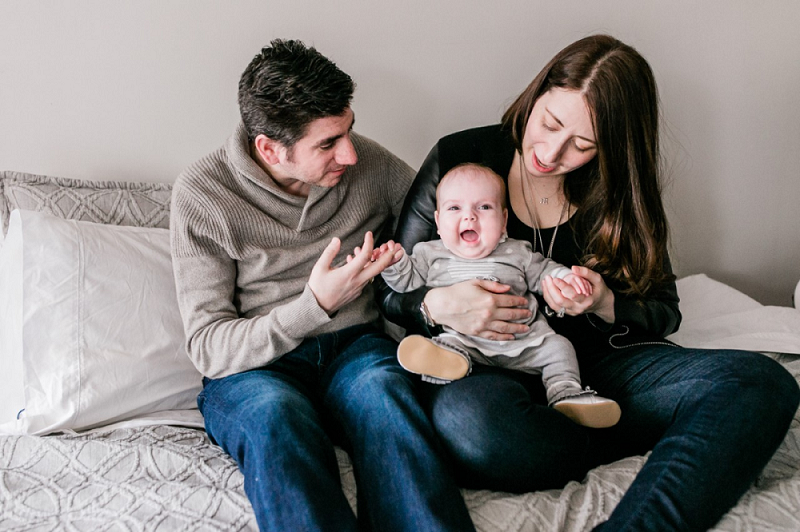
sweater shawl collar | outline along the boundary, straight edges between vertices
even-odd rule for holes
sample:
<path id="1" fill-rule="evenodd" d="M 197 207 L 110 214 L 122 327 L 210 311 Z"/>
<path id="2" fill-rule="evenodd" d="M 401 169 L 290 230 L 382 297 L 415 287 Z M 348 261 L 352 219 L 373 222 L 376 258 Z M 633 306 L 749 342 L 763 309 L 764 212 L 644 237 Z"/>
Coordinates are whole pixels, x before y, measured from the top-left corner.
<path id="1" fill-rule="evenodd" d="M 318 227 L 331 219 L 336 212 L 347 189 L 347 180 L 342 180 L 333 188 L 312 186 L 307 198 L 292 195 L 280 189 L 268 173 L 264 171 L 250 155 L 249 142 L 244 125 L 240 121 L 233 134 L 227 141 L 225 149 L 236 180 L 241 188 L 241 193 L 268 215 L 286 227 L 301 232 Z"/>

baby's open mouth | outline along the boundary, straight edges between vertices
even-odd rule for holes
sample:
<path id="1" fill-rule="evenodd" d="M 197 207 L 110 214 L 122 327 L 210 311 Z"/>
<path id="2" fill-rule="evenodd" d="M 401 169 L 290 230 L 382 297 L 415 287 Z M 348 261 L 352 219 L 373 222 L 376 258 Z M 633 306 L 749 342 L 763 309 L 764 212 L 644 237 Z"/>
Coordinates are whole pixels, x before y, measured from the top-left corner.
<path id="1" fill-rule="evenodd" d="M 461 239 L 467 242 L 474 242 L 478 240 L 479 236 L 477 232 L 473 230 L 467 230 L 463 232 L 462 231 L 461 235 Z"/>

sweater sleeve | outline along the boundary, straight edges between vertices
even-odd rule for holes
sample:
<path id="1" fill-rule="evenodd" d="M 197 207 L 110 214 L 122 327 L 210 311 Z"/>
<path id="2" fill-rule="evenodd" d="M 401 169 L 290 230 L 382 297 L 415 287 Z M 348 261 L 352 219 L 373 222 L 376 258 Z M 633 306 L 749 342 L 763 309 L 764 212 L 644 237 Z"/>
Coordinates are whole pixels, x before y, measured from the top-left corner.
<path id="1" fill-rule="evenodd" d="M 544 257 L 541 253 L 533 251 L 530 242 L 519 242 L 517 254 L 521 257 L 527 257 L 523 264 L 525 272 L 525 276 L 529 291 L 537 294 L 542 295 L 541 282 L 542 278 L 546 276 L 562 279 L 571 273 L 570 269 L 551 259 Z"/>
<path id="2" fill-rule="evenodd" d="M 173 193 L 171 216 L 171 241 L 174 273 L 179 305 L 186 335 L 187 350 L 192 361 L 201 374 L 211 378 L 219 378 L 263 366 L 272 362 L 298 345 L 316 329 L 332 320 L 318 304 L 307 284 L 298 297 L 272 309 L 265 315 L 246 318 L 240 316 L 235 305 L 237 266 L 236 261 L 226 252 L 217 235 L 220 231 L 208 220 L 213 219 L 208 203 L 204 205 L 176 183 Z"/>
<path id="3" fill-rule="evenodd" d="M 384 280 L 389 287 L 396 292 L 404 293 L 415 290 L 425 285 L 428 277 L 428 272 L 429 258 L 426 252 L 428 242 L 420 242 L 415 247 L 411 255 L 405 253 L 397 263 L 385 269 L 381 274 Z"/>

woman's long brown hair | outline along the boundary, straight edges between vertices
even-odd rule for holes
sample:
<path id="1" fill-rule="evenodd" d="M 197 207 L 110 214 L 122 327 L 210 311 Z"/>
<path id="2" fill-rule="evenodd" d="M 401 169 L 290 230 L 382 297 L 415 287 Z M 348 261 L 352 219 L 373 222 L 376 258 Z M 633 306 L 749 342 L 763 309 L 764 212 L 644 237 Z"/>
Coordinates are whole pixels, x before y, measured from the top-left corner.
<path id="1" fill-rule="evenodd" d="M 575 42 L 558 53 L 509 108 L 503 116 L 503 125 L 510 130 L 517 150 L 521 152 L 523 135 L 534 104 L 538 98 L 552 88 L 575 90 L 583 94 L 591 114 L 597 146 L 597 155 L 587 164 L 566 176 L 564 186 L 567 200 L 579 208 L 574 222 L 589 230 L 583 264 L 601 274 L 625 294 L 644 297 L 657 285 L 674 280 L 674 276 L 666 274 L 663 267 L 667 251 L 668 227 L 661 194 L 658 128 L 658 97 L 654 76 L 648 63 L 635 49 L 608 35 L 595 35 Z"/>

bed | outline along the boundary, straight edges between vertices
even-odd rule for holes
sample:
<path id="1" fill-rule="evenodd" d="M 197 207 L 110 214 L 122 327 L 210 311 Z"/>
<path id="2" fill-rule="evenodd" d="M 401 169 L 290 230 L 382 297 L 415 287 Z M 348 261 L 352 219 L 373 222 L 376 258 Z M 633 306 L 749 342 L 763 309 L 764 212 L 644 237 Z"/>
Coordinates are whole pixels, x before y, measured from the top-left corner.
<path id="1" fill-rule="evenodd" d="M 0 216 L 4 238 L 0 252 L 0 355 L 3 371 L 0 381 L 0 530 L 103 530 L 107 531 L 258 530 L 235 463 L 207 439 L 194 401 L 201 379 L 186 358 L 169 262 L 168 231 L 170 186 L 166 184 L 84 181 L 3 171 L 0 175 Z M 800 311 L 793 308 L 764 306 L 729 286 L 699 274 L 678 280 L 684 323 L 671 339 L 686 346 L 743 348 L 758 351 L 779 361 L 800 381 Z M 481 531 L 589 530 L 609 515 L 648 457 L 634 456 L 590 471 L 585 479 L 560 489 L 518 495 L 486 491 L 462 491 L 476 526 Z M 723 531 L 800 531 L 800 419 L 796 414 L 786 438 L 753 487 L 713 529 Z M 342 483 L 349 500 L 355 509 L 356 485 L 347 453 L 337 450 Z"/>

